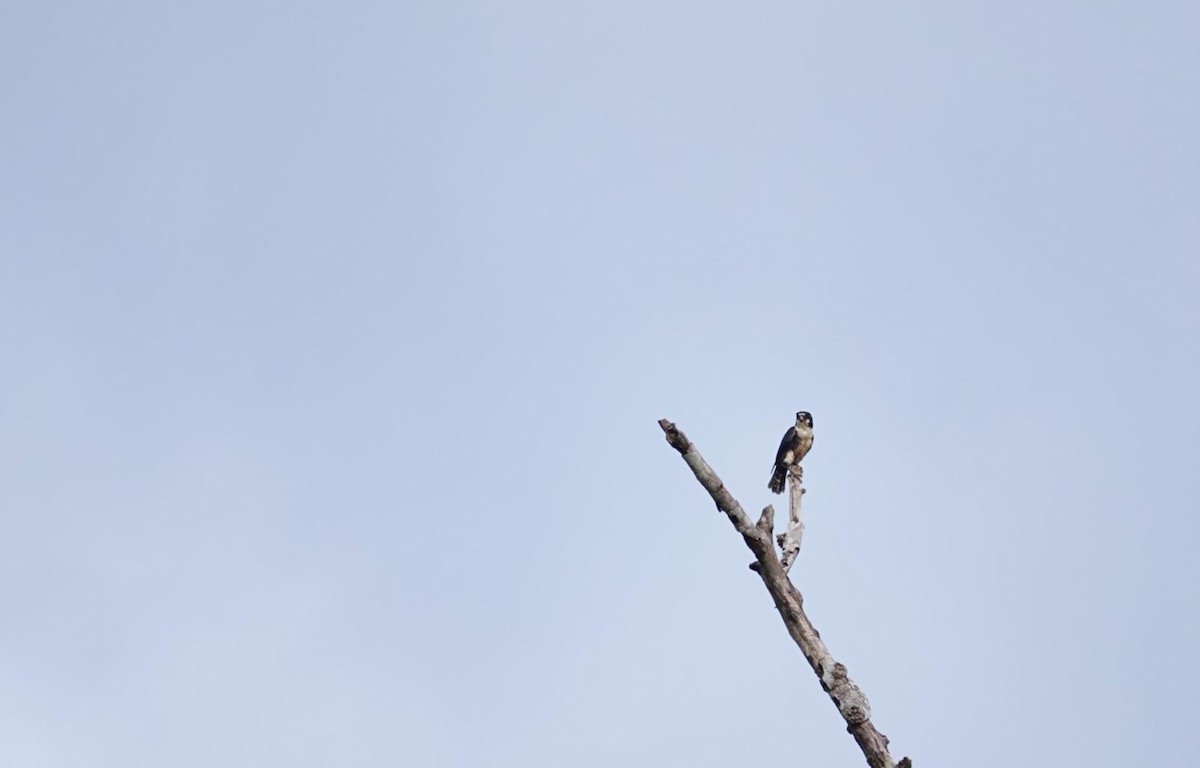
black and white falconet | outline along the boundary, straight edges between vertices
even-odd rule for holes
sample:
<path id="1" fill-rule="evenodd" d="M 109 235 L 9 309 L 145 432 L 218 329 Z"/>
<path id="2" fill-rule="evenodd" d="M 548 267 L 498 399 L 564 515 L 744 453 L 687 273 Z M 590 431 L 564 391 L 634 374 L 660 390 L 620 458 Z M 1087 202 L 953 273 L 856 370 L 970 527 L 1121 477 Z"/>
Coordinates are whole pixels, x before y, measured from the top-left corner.
<path id="1" fill-rule="evenodd" d="M 801 411 L 796 414 L 795 426 L 789 428 L 783 437 L 777 452 L 771 478 L 767 486 L 773 493 L 782 494 L 788 470 L 790 466 L 799 464 L 811 449 L 813 442 L 813 421 L 810 413 Z"/>

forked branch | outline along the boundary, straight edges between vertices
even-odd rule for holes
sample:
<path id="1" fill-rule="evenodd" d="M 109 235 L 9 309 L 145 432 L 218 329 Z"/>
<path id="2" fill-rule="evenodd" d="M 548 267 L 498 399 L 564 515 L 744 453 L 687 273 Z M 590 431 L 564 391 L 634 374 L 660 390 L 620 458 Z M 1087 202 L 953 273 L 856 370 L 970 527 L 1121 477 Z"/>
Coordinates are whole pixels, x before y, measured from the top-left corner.
<path id="1" fill-rule="evenodd" d="M 789 633 L 818 677 L 821 685 L 838 709 L 871 768 L 898 768 L 888 752 L 888 739 L 871 724 L 869 702 L 860 689 L 849 677 L 845 666 L 835 661 L 803 610 L 803 597 L 788 577 L 787 571 L 777 554 L 773 540 L 773 508 L 767 507 L 755 525 L 738 502 L 684 434 L 670 421 L 663 419 L 659 423 L 669 444 L 678 451 L 701 484 L 713 499 L 718 509 L 726 515 L 754 555 L 757 562 L 752 567 L 759 575 L 771 596 Z M 792 476 L 793 500 L 788 535 L 792 532 L 792 522 L 802 531 L 799 519 L 799 479 Z M 906 757 L 900 761 L 899 768 L 911 768 L 911 761 Z M 791 560 L 800 547 L 798 534 Z"/>

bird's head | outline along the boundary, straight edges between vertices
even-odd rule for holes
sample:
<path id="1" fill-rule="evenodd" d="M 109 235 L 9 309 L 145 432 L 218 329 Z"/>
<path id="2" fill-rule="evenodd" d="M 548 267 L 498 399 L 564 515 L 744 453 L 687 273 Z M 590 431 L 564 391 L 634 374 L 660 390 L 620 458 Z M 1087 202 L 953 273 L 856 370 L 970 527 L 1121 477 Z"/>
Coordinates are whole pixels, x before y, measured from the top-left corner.
<path id="1" fill-rule="evenodd" d="M 812 416 L 809 412 L 801 411 L 796 413 L 796 422 L 798 427 L 802 426 L 810 428 L 813 426 L 813 421 Z"/>

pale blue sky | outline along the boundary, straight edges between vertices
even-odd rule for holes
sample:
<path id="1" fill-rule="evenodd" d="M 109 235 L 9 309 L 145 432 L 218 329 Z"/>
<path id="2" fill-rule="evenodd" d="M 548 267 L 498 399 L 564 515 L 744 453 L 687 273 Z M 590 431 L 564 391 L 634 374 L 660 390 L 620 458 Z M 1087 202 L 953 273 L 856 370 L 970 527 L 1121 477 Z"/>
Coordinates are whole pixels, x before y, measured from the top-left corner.
<path id="1" fill-rule="evenodd" d="M 773 449 L 798 408 L 814 412 L 817 440 L 807 463 L 807 535 L 795 576 L 822 636 L 871 698 L 877 726 L 920 765 L 1190 766 L 1200 681 L 1196 430 L 1200 384 L 1200 10 L 1194 3 L 380 3 L 7 3 L 0 6 L 0 670 L 0 765 L 38 767 L 389 766 L 448 768 L 801 765 L 860 766 L 863 759 L 778 620 L 738 538 L 662 438 L 655 419 L 675 419 L 751 511 L 762 507 Z"/>

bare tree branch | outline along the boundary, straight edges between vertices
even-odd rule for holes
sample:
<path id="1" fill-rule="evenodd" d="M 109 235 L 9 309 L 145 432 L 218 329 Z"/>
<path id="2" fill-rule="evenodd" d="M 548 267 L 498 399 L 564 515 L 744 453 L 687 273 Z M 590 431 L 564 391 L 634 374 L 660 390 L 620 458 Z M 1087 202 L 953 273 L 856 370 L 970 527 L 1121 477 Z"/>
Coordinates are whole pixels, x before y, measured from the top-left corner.
<path id="1" fill-rule="evenodd" d="M 789 482 L 789 525 L 787 531 L 776 538 L 782 553 L 782 566 L 785 573 L 789 573 L 801 546 L 804 530 L 804 526 L 801 520 L 801 500 L 805 491 L 802 485 L 803 475 L 803 468 L 798 464 L 793 464 L 788 468 Z"/>
<path id="2" fill-rule="evenodd" d="M 764 508 L 757 525 L 751 523 L 741 506 L 684 434 L 670 421 L 663 419 L 659 423 L 669 444 L 679 452 L 700 483 L 708 492 L 721 512 L 725 513 L 757 559 L 752 567 L 759 575 L 771 596 L 789 633 L 818 677 L 822 686 L 838 709 L 871 768 L 897 768 L 888 751 L 888 739 L 871 724 L 869 703 L 861 690 L 849 677 L 845 666 L 835 661 L 804 612 L 802 596 L 790 580 L 772 542 L 773 524 L 773 507 Z M 799 480 L 793 477 L 793 511 L 795 522 L 799 524 Z M 912 768 L 908 757 L 901 759 L 901 768 Z"/>

